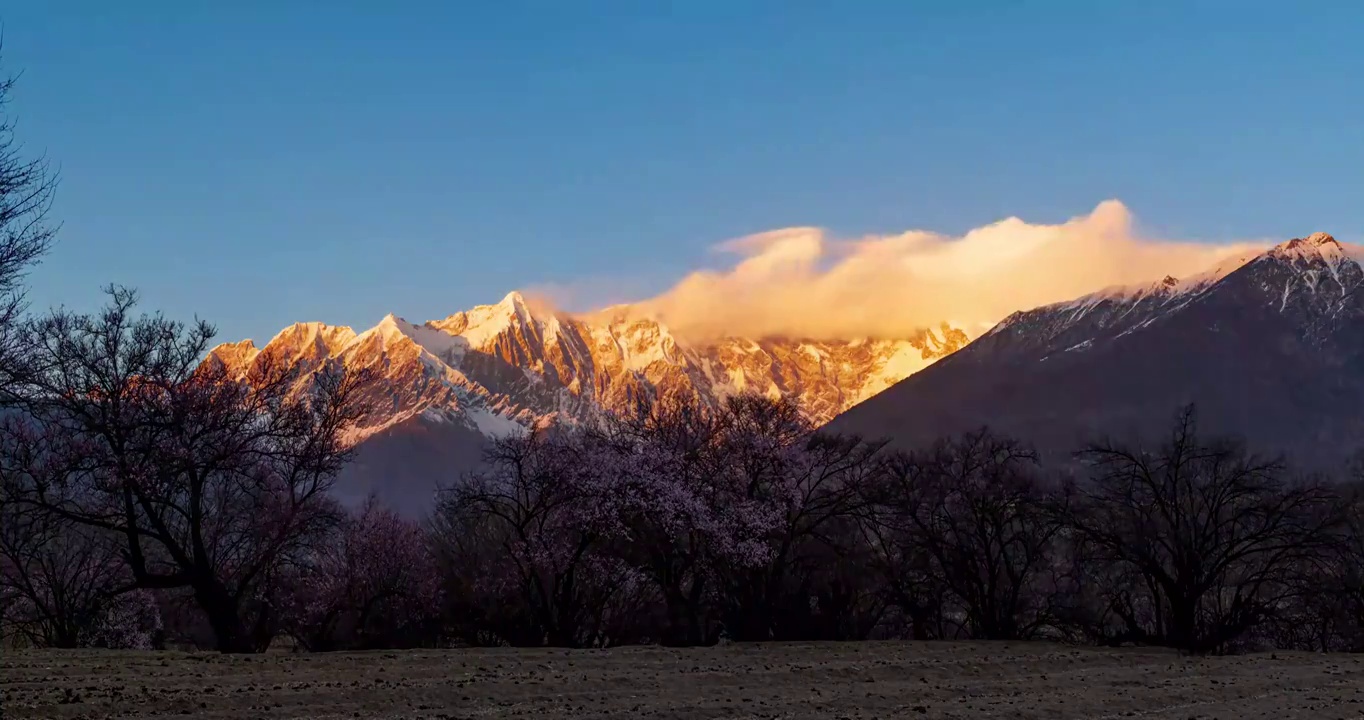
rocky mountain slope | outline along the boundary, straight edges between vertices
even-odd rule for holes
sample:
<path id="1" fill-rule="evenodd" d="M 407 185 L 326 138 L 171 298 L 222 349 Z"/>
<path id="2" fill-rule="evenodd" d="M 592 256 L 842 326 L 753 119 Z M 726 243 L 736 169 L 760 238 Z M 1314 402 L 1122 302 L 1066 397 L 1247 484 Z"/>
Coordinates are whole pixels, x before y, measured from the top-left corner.
<path id="1" fill-rule="evenodd" d="M 1322 232 L 1283 243 L 1257 256 L 1239 259 L 1186 279 L 1167 278 L 1149 285 L 1108 289 L 1072 301 L 1016 313 L 962 350 L 834 419 L 828 429 L 891 439 L 907 447 L 985 424 L 1036 443 L 1043 452 L 1060 458 L 1086 440 L 1109 433 L 1152 437 L 1163 431 L 1181 404 L 1196 402 L 1205 429 L 1241 434 L 1258 451 L 1286 453 L 1300 468 L 1333 471 L 1364 444 L 1364 247 L 1345 244 Z"/>
<path id="2" fill-rule="evenodd" d="M 397 505 L 414 510 L 429 504 L 432 483 L 450 481 L 473 465 L 483 439 L 549 421 L 577 423 L 604 411 L 629 411 L 637 401 L 684 394 L 711 403 L 743 390 L 794 398 L 814 423 L 821 424 L 968 343 L 965 332 L 944 324 L 900 340 L 828 341 L 730 338 L 703 345 L 691 345 L 674 336 L 665 326 L 624 306 L 581 317 L 535 310 L 516 292 L 498 302 L 418 325 L 390 315 L 364 333 L 317 323 L 298 323 L 280 332 L 261 349 L 248 340 L 215 347 L 208 359 L 240 372 L 267 357 L 299 367 L 306 375 L 329 363 L 372 369 L 377 379 L 364 396 L 365 418 L 350 439 L 359 447 L 358 458 L 341 482 L 342 495 L 358 497 L 373 490 Z"/>

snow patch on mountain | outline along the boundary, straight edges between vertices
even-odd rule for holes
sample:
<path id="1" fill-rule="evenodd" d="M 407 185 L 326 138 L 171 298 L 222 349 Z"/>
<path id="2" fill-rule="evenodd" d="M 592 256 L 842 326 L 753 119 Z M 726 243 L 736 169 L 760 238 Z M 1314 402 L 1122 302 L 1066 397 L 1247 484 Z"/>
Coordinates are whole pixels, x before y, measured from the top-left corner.
<path id="1" fill-rule="evenodd" d="M 435 329 L 464 339 L 470 347 L 481 349 L 485 348 L 495 339 L 517 325 L 531 325 L 533 321 L 531 313 L 521 293 L 514 292 L 508 293 L 498 304 L 477 306 L 469 310 L 452 315 L 444 320 L 428 323 Z"/>
<path id="2" fill-rule="evenodd" d="M 510 436 L 525 432 L 527 428 L 521 424 L 503 415 L 495 413 L 483 408 L 472 408 L 466 414 L 476 430 L 487 437 L 497 438 Z"/>

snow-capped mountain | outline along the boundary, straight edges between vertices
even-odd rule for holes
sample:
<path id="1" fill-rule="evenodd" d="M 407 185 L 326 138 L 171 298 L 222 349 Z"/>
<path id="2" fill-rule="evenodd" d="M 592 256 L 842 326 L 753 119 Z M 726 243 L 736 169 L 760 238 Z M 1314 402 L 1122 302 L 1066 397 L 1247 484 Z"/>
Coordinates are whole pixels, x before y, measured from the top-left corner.
<path id="1" fill-rule="evenodd" d="M 1284 453 L 1301 467 L 1334 471 L 1364 444 L 1364 247 L 1342 243 L 1322 232 L 1280 244 L 1258 255 L 1236 259 L 1192 277 L 1103 290 L 1074 300 L 1015 313 L 962 350 L 833 420 L 829 429 L 888 437 L 904 445 L 918 445 L 939 435 L 987 425 L 1034 442 L 1045 453 L 1063 454 L 1100 434 L 1129 433 L 1150 437 L 1162 432 L 1180 405 L 1195 401 L 1206 429 L 1242 435 L 1257 451 Z"/>
<path id="2" fill-rule="evenodd" d="M 580 317 L 534 308 L 515 291 L 498 302 L 418 325 L 390 315 L 365 332 L 315 323 L 299 323 L 284 329 L 259 350 L 249 341 L 222 345 L 211 351 L 209 362 L 221 362 L 237 373 L 266 358 L 299 367 L 305 376 L 328 363 L 371 369 L 376 379 L 364 395 L 365 417 L 350 439 L 359 445 L 360 457 L 352 472 L 370 476 L 355 490 L 382 489 L 387 480 L 376 476 L 402 474 L 412 483 L 449 480 L 467 467 L 480 439 L 551 421 L 577 423 L 604 411 L 629 411 L 638 401 L 683 394 L 710 404 L 744 390 L 794 399 L 812 421 L 818 425 L 967 344 L 967 333 L 945 323 L 908 338 L 841 341 L 728 338 L 703 345 L 687 344 L 658 322 L 623 306 Z"/>
<path id="3" fill-rule="evenodd" d="M 259 350 L 249 341 L 219 345 L 209 356 L 239 370 L 267 357 L 312 372 L 328 362 L 373 369 L 378 379 L 365 401 L 369 411 L 356 441 L 416 416 L 461 424 L 489 436 L 547 420 L 580 421 L 602 410 L 627 411 L 637 402 L 680 392 L 711 403 L 744 390 L 794 399 L 817 425 L 966 344 L 966 333 L 946 324 L 903 340 L 828 341 L 730 338 L 697 347 L 683 343 L 658 322 L 621 308 L 583 318 L 533 310 L 519 293 L 510 293 L 502 301 L 418 325 L 390 315 L 365 332 L 317 323 L 299 323 L 286 328 Z"/>

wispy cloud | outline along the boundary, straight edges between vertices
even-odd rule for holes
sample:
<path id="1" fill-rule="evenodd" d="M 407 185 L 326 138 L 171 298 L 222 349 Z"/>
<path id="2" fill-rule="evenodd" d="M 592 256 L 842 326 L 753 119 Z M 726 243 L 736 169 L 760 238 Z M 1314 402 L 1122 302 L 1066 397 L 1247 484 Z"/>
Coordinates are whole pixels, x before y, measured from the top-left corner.
<path id="1" fill-rule="evenodd" d="M 832 239 L 820 228 L 802 227 L 775 230 L 722 243 L 715 250 L 738 258 L 729 269 L 693 272 L 662 294 L 635 304 L 639 311 L 658 316 L 677 334 L 699 340 L 725 335 L 760 336 L 782 335 L 818 338 L 895 337 L 945 320 L 976 327 L 992 324 L 1014 311 L 1068 299 L 1112 285 L 1128 284 L 1200 272 L 1231 256 L 1261 249 L 1265 243 L 1211 244 L 1137 237 L 1131 212 L 1118 200 L 1100 203 L 1091 213 L 1054 225 L 1031 224 L 1017 218 L 1004 219 L 953 238 L 924 230 L 849 240 Z"/>

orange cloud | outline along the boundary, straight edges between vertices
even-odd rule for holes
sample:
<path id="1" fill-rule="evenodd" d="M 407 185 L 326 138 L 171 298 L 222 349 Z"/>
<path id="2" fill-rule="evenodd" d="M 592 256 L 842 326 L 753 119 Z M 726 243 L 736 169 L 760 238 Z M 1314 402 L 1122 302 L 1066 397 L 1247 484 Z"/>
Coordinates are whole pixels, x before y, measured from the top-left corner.
<path id="1" fill-rule="evenodd" d="M 1227 259 L 1263 249 L 1268 243 L 1209 244 L 1140 238 L 1134 234 L 1132 213 L 1120 202 L 1109 199 L 1088 214 L 1057 225 L 1037 225 L 1011 217 L 954 237 L 923 231 L 850 240 L 833 240 L 820 228 L 799 227 L 771 231 L 722 243 L 715 250 L 740 257 L 729 270 L 693 272 L 660 296 L 634 304 L 639 312 L 658 317 L 677 334 L 696 341 L 727 335 L 755 337 L 780 335 L 826 339 L 864 337 L 900 337 L 947 320 L 977 333 L 1016 310 L 1062 301 L 1109 286 L 1139 283 L 1201 272 Z"/>

